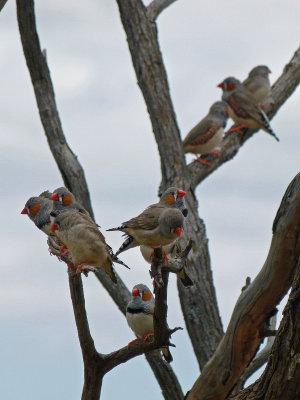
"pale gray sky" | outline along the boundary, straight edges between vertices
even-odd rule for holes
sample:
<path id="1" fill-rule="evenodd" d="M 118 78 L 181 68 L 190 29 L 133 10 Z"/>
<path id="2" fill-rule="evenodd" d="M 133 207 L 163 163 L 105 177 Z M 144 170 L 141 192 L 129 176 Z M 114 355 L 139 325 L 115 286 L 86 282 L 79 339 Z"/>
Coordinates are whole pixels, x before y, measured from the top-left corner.
<path id="1" fill-rule="evenodd" d="M 44 234 L 37 230 L 28 218 L 19 214 L 27 199 L 46 189 L 52 190 L 61 185 L 62 181 L 48 148 L 39 117 L 18 34 L 14 2 L 9 1 L 0 14 L 0 80 L 1 84 L 0 109 L 1 145 L 0 149 L 2 222 L 1 227 L 2 264 L 0 296 L 0 317 L 1 329 L 0 354 L 1 398 L 8 400 L 62 400 L 79 399 L 83 381 L 81 356 L 72 310 L 65 265 L 49 255 Z M 155 201 L 160 178 L 159 158 L 143 98 L 137 85 L 116 3 L 111 0 L 63 0 L 36 1 L 38 30 L 42 47 L 46 48 L 60 114 L 67 139 L 85 169 L 96 217 L 103 231 L 136 214 Z M 204 116 L 212 103 L 220 98 L 222 92 L 215 86 L 230 74 L 243 80 L 251 68 L 259 64 L 267 64 L 273 72 L 271 82 L 275 81 L 299 45 L 299 25 L 300 3 L 296 0 L 210 1 L 178 0 L 158 18 L 159 37 L 178 121 L 183 136 Z M 235 158 L 217 171 L 198 188 L 199 212 L 206 224 L 217 294 L 224 325 L 227 325 L 233 307 L 248 274 L 253 278 L 263 264 L 270 243 L 272 222 L 286 187 L 299 170 L 300 118 L 299 107 L 300 93 L 298 89 L 272 121 L 272 127 L 281 140 L 279 144 L 264 132 L 260 132 L 248 142 Z M 125 320 L 93 276 L 83 278 L 90 326 L 98 351 L 106 353 L 123 346 L 134 338 Z M 102 400 L 138 397 L 144 400 L 161 399 L 160 391 L 142 355 L 113 370 L 104 379 Z M 174 334 L 173 366 L 186 392 L 198 375 L 197 365 L 185 331 Z M 122 257 L 131 267 L 131 271 L 115 266 L 129 288 L 140 282 L 150 284 L 147 266 L 136 248 Z M 170 283 L 169 306 L 169 326 L 183 325 L 174 276 Z M 116 250 L 122 238 L 116 232 L 106 232 L 107 242 Z"/>

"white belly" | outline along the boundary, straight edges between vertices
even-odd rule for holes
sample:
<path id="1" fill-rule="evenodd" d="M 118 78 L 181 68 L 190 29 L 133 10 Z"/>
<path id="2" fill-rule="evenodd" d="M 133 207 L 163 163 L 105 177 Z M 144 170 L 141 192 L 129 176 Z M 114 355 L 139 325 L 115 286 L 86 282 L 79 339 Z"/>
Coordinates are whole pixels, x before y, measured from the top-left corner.
<path id="1" fill-rule="evenodd" d="M 126 314 L 126 318 L 129 326 L 133 331 L 136 335 L 142 337 L 151 332 L 153 332 L 154 328 L 153 327 L 153 316 L 150 314 L 139 313 L 137 314 L 131 314 L 127 312 Z"/>

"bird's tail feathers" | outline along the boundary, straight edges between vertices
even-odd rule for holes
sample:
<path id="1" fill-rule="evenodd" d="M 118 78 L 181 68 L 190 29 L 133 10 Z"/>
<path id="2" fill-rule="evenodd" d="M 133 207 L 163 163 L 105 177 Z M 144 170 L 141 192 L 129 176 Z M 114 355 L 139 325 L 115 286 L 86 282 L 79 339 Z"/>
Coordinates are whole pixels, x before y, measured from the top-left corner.
<path id="1" fill-rule="evenodd" d="M 265 113 L 261 110 L 261 114 L 263 119 L 264 126 L 267 133 L 268 133 L 272 136 L 279 142 L 279 139 L 272 129 L 270 125 L 269 120 Z"/>
<path id="2" fill-rule="evenodd" d="M 125 263 L 118 258 L 115 254 L 111 254 L 111 255 L 113 262 L 115 262 L 124 266 L 129 269 L 131 268 Z"/>
<path id="3" fill-rule="evenodd" d="M 107 229 L 106 231 L 121 231 L 125 228 L 124 227 L 122 224 L 121 226 L 114 228 Z"/>
<path id="4" fill-rule="evenodd" d="M 128 235 L 128 237 L 126 239 L 115 254 L 115 256 L 117 256 L 122 252 L 130 248 L 130 245 L 133 243 L 134 239 L 132 236 Z"/>
<path id="5" fill-rule="evenodd" d="M 107 261 L 102 265 L 107 274 L 109 275 L 111 280 L 115 283 L 117 283 L 117 279 L 112 265 L 112 261 L 111 257 L 108 256 L 107 259 Z"/>
<path id="6" fill-rule="evenodd" d="M 182 269 L 177 275 L 180 279 L 182 283 L 185 287 L 188 287 L 193 286 L 193 282 L 186 272 L 184 268 L 182 268 Z"/>
<path id="7" fill-rule="evenodd" d="M 173 361 L 173 358 L 168 346 L 164 346 L 166 347 L 162 347 L 161 349 L 164 359 L 169 363 Z"/>

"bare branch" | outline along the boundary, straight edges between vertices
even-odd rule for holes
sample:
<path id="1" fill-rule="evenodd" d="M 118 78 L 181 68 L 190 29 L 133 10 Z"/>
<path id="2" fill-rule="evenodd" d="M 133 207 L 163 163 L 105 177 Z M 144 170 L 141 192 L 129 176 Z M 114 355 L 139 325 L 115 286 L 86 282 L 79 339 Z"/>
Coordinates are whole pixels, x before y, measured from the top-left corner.
<path id="1" fill-rule="evenodd" d="M 267 362 L 272 349 L 273 344 L 276 336 L 269 336 L 267 339 L 266 344 L 263 348 L 255 357 L 251 362 L 249 366 L 244 371 L 236 385 L 232 394 L 233 395 L 237 393 L 242 390 L 244 386 L 246 381 L 260 368 Z M 270 329 L 275 330 L 276 322 L 277 318 L 275 314 L 270 320 Z"/>
<path id="2" fill-rule="evenodd" d="M 290 287 L 300 254 L 300 172 L 288 187 L 275 219 L 276 223 L 268 256 L 263 267 L 251 285 L 241 293 L 234 310 L 227 330 L 214 354 L 202 371 L 201 375 L 196 381 L 187 398 L 189 400 L 221 400 L 225 398 L 255 354 L 262 340 L 260 333 L 261 327 L 272 311 Z"/>
<path id="3" fill-rule="evenodd" d="M 1 11 L 7 2 L 7 0 L 0 0 L 0 11 Z"/>
<path id="4" fill-rule="evenodd" d="M 66 141 L 57 109 L 55 99 L 54 91 L 47 62 L 41 50 L 36 28 L 33 0 L 24 1 L 17 0 L 17 15 L 21 39 L 24 53 L 34 89 L 41 120 L 48 142 L 51 151 L 60 171 L 66 186 L 70 189 L 87 210 L 93 216 L 89 193 L 83 170 L 76 156 L 72 151 Z"/>
<path id="5" fill-rule="evenodd" d="M 232 400 L 271 400 L 275 399 L 294 400 L 299 398 L 300 364 L 299 360 L 300 348 L 299 334 L 300 328 L 300 260 L 299 260 L 288 302 L 284 310 L 282 319 L 272 349 L 267 365 L 261 377 L 254 383 L 234 396 L 229 397 Z"/>
<path id="6" fill-rule="evenodd" d="M 157 18 L 160 13 L 171 4 L 175 2 L 177 0 L 154 0 L 148 5 L 147 9 L 147 13 L 149 20 L 154 22 Z"/>
<path id="7" fill-rule="evenodd" d="M 243 136 L 235 132 L 226 135 L 222 142 L 220 149 L 221 157 L 216 158 L 210 155 L 206 155 L 200 156 L 210 162 L 211 166 L 204 166 L 198 162 L 194 161 L 188 165 L 188 169 L 191 179 L 191 187 L 194 189 L 201 182 L 226 162 L 233 158 L 248 139 L 253 136 L 256 131 L 245 128 Z M 272 119 L 282 105 L 292 94 L 299 84 L 300 80 L 300 47 L 299 47 L 288 64 L 285 67 L 282 74 L 274 84 L 272 87 L 272 102 L 266 103 L 266 111 L 270 119 Z"/>

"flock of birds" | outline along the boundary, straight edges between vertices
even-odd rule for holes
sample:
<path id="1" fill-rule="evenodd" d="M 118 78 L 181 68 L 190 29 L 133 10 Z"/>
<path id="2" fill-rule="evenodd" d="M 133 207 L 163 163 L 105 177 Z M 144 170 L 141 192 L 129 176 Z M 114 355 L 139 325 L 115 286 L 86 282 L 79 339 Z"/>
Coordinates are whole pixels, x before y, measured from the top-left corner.
<path id="1" fill-rule="evenodd" d="M 55 236 L 60 246 L 60 255 L 64 257 L 67 253 L 72 258 L 74 267 L 77 273 L 84 272 L 84 266 L 91 266 L 103 268 L 113 282 L 118 283 L 113 267 L 113 262 L 129 267 L 117 257 L 123 252 L 138 246 L 146 262 L 151 264 L 155 248 L 162 246 L 165 266 L 168 266 L 168 256 L 176 257 L 178 249 L 177 244 L 182 232 L 184 220 L 188 213 L 184 200 L 186 192 L 175 187 L 168 188 L 163 194 L 159 202 L 151 205 L 136 217 L 122 223 L 119 227 L 108 229 L 108 231 L 120 231 L 124 233 L 126 238 L 116 253 L 114 253 L 88 212 L 76 199 L 70 191 L 64 187 L 60 187 L 52 192 L 46 191 L 28 200 L 21 214 L 27 214 L 37 227 L 49 236 Z M 183 148 L 185 153 L 191 152 L 197 155 L 213 152 L 218 155 L 214 150 L 219 144 L 222 139 L 227 120 L 229 116 L 239 125 L 231 130 L 238 131 L 244 127 L 264 130 L 278 140 L 271 128 L 267 117 L 263 110 L 263 103 L 270 93 L 271 88 L 268 74 L 271 72 L 267 66 L 258 66 L 251 70 L 247 79 L 242 83 L 231 76 L 218 85 L 223 91 L 222 100 L 213 104 L 208 113 L 188 134 L 183 142 Z M 127 306 L 126 317 L 129 326 L 139 338 L 135 340 L 147 340 L 153 333 L 154 298 L 149 288 L 143 284 L 134 285 L 130 301 Z M 177 274 L 184 286 L 190 286 L 194 284 L 183 267 Z M 168 347 L 163 347 L 162 352 L 167 362 L 173 361 Z M 199 156 L 197 160 L 205 164 L 209 164 Z"/>
<path id="2" fill-rule="evenodd" d="M 242 133 L 241 128 L 262 129 L 279 141 L 272 129 L 268 118 L 264 111 L 264 102 L 270 94 L 271 88 L 269 77 L 270 69 L 264 65 L 258 65 L 249 72 L 247 79 L 242 82 L 233 77 L 228 77 L 217 86 L 223 90 L 222 101 L 215 102 L 210 108 L 208 113 L 187 135 L 183 141 L 183 148 L 185 153 L 192 153 L 196 155 L 205 154 L 210 152 L 218 157 L 221 154 L 215 149 L 220 143 L 224 135 L 224 130 L 229 116 L 238 125 L 227 132 L 236 131 Z M 197 160 L 203 164 L 210 165 L 208 162 L 197 156 Z"/>

